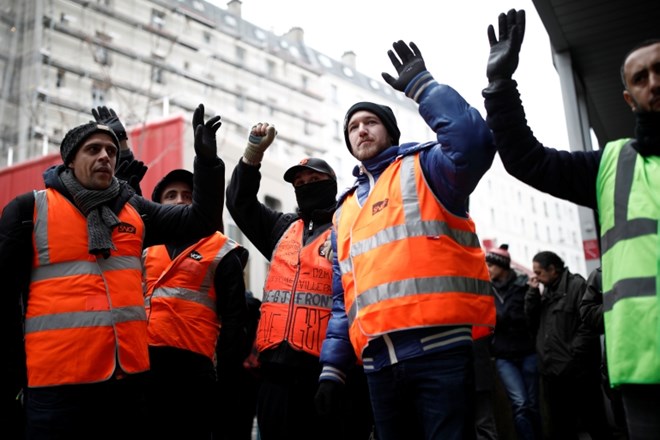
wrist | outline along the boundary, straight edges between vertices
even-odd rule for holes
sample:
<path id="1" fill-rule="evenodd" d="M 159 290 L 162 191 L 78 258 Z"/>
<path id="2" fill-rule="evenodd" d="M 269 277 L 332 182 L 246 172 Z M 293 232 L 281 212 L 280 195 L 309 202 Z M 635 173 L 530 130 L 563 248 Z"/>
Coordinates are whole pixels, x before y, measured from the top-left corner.
<path id="1" fill-rule="evenodd" d="M 254 162 L 245 157 L 245 155 L 241 157 L 242 162 L 248 165 L 253 166 L 259 166 L 261 162 L 259 161 Z"/>
<path id="2" fill-rule="evenodd" d="M 249 142 L 244 152 L 243 157 L 244 161 L 249 164 L 254 166 L 260 164 L 263 158 L 264 152 L 259 146 Z"/>
<path id="3" fill-rule="evenodd" d="M 417 102 L 424 91 L 431 83 L 434 79 L 430 72 L 424 70 L 416 75 L 405 88 L 404 93 L 410 98 Z"/>
<path id="4" fill-rule="evenodd" d="M 483 96 L 500 92 L 507 90 L 514 89 L 517 87 L 517 82 L 510 78 L 495 78 L 490 80 L 488 85 L 482 92 Z"/>

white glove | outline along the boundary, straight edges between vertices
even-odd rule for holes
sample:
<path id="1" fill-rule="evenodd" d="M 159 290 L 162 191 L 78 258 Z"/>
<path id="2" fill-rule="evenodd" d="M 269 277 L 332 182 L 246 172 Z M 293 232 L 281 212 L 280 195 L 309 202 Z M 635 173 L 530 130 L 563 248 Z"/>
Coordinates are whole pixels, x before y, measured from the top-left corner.
<path id="1" fill-rule="evenodd" d="M 257 165 L 261 163 L 265 151 L 271 144 L 277 134 L 275 127 L 266 123 L 259 123 L 251 128 L 247 145 L 243 155 L 243 161 L 251 165 Z"/>

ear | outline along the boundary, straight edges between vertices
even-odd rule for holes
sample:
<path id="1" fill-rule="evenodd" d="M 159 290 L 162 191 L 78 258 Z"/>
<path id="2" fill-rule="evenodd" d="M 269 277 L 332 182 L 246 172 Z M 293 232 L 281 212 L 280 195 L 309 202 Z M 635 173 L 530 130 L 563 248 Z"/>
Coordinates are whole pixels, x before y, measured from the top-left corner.
<path id="1" fill-rule="evenodd" d="M 624 89 L 623 94 L 624 99 L 629 106 L 633 112 L 636 111 L 636 104 L 634 99 L 630 93 L 626 90 L 625 91 Z"/>

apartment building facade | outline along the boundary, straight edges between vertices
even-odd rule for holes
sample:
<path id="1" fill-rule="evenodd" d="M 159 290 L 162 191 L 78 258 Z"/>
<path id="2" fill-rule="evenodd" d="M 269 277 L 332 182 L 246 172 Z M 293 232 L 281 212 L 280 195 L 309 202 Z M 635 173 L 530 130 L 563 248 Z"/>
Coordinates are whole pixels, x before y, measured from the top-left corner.
<path id="1" fill-rule="evenodd" d="M 356 101 L 367 100 L 386 103 L 394 109 L 405 140 L 428 140 L 434 137 L 417 112 L 416 104 L 378 79 L 370 78 L 355 69 L 355 56 L 349 51 L 338 61 L 305 45 L 303 28 L 294 28 L 283 35 L 276 35 L 249 22 L 249 17 L 242 17 L 240 0 L 229 0 L 225 9 L 199 0 L 0 0 L 0 144 L 0 168 L 56 151 L 67 129 L 91 119 L 91 109 L 102 104 L 116 109 L 127 126 L 138 126 L 164 116 L 182 113 L 187 121 L 198 104 L 204 102 L 208 115 L 221 114 L 223 123 L 218 135 L 219 154 L 227 166 L 227 179 L 242 154 L 250 127 L 261 120 L 275 124 L 279 136 L 264 158 L 261 199 L 275 209 L 295 210 L 295 199 L 291 186 L 281 179 L 285 169 L 307 156 L 323 156 L 338 173 L 340 189 L 350 185 L 356 160 L 347 152 L 342 131 L 344 112 Z M 530 189 L 508 176 L 497 160 L 472 197 L 470 206 L 481 237 L 509 243 L 512 256 L 522 264 L 531 266 L 531 257 L 537 250 L 550 249 L 561 255 L 573 271 L 587 273 L 576 207 Z M 247 243 L 226 213 L 227 232 L 250 248 L 251 256 L 247 276 L 249 288 L 259 297 L 268 261 Z M 191 168 L 194 155 L 192 127 L 187 128 L 182 166 Z M 162 155 L 169 154 L 168 144 L 164 142 Z"/>

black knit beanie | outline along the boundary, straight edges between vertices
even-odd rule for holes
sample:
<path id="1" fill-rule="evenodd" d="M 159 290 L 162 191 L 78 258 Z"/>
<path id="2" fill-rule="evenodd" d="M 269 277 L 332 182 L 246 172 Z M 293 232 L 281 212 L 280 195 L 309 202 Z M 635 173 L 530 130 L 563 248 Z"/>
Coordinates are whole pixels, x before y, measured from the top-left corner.
<path id="1" fill-rule="evenodd" d="M 508 244 L 502 244 L 497 248 L 493 248 L 487 251 L 486 256 L 486 262 L 499 266 L 505 269 L 510 269 L 511 258 L 508 249 Z"/>
<path id="2" fill-rule="evenodd" d="M 349 139 L 347 127 L 352 115 L 358 111 L 363 110 L 368 111 L 376 115 L 382 122 L 392 139 L 393 145 L 399 145 L 400 133 L 395 116 L 391 108 L 385 105 L 381 105 L 370 102 L 358 102 L 351 107 L 347 112 L 344 121 L 344 132 L 345 142 L 352 155 L 352 150 Z"/>
<path id="3" fill-rule="evenodd" d="M 62 141 L 60 147 L 60 152 L 64 165 L 68 165 L 73 159 L 80 146 L 81 146 L 88 137 L 95 133 L 103 133 L 108 135 L 112 138 L 112 142 L 116 145 L 119 151 L 120 146 L 119 141 L 113 130 L 108 126 L 91 121 L 73 128 L 67 132 Z"/>

